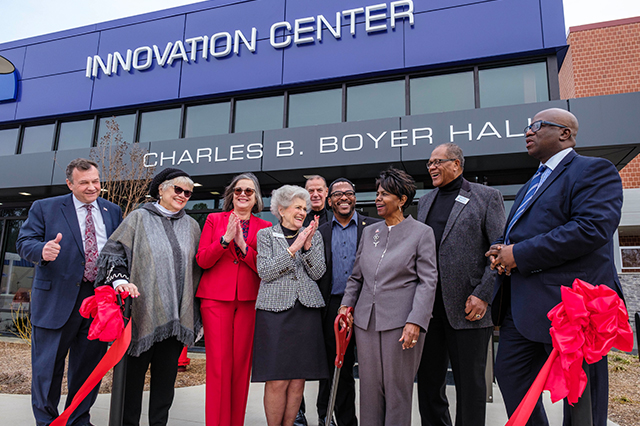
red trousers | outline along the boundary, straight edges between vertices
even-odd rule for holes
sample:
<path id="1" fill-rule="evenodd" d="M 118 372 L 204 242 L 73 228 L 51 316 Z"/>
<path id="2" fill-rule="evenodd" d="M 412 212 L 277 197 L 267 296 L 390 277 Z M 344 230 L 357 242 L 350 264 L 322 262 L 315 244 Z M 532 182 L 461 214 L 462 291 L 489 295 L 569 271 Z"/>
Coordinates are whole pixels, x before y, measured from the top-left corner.
<path id="1" fill-rule="evenodd" d="M 204 329 L 206 356 L 206 426 L 242 426 L 244 422 L 249 389 L 252 360 L 253 337 L 255 322 L 255 301 L 234 301 L 230 302 L 201 299 L 201 310 Z"/>

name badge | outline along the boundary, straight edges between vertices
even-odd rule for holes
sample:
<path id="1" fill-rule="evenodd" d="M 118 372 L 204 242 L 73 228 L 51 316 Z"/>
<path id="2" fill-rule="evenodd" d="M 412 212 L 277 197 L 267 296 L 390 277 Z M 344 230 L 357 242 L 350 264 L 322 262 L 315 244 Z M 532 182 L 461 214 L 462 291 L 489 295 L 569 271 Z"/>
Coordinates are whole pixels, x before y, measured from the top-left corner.
<path id="1" fill-rule="evenodd" d="M 273 236 L 277 238 L 280 238 L 285 239 L 285 238 L 284 234 L 275 232 L 273 232 Z"/>
<path id="2" fill-rule="evenodd" d="M 465 197 L 461 195 L 458 195 L 455 200 L 456 201 L 462 203 L 464 205 L 465 205 L 469 202 L 469 198 Z"/>

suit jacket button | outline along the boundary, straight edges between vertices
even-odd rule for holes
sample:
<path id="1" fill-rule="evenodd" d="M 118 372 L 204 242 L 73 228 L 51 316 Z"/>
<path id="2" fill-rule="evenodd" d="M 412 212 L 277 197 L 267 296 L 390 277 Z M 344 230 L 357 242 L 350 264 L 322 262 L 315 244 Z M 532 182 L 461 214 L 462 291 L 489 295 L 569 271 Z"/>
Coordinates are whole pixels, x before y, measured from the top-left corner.
<path id="1" fill-rule="evenodd" d="M 81 286 L 80 285 L 79 281 L 77 284 L 76 282 L 77 287 Z"/>
<path id="2" fill-rule="evenodd" d="M 238 264 L 239 263 L 237 259 L 235 261 L 234 259 L 234 264 Z"/>

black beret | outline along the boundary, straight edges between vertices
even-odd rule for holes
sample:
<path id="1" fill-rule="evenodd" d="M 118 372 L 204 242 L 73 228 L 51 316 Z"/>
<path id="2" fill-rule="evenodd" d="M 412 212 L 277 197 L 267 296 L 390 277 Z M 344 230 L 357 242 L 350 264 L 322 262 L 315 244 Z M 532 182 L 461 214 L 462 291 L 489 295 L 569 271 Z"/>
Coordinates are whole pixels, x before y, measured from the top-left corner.
<path id="1" fill-rule="evenodd" d="M 173 168 L 168 168 L 161 171 L 155 176 L 151 182 L 149 190 L 149 194 L 153 197 L 157 199 L 159 195 L 159 186 L 164 182 L 175 178 L 180 176 L 184 176 L 190 178 L 189 174 L 179 169 Z"/>

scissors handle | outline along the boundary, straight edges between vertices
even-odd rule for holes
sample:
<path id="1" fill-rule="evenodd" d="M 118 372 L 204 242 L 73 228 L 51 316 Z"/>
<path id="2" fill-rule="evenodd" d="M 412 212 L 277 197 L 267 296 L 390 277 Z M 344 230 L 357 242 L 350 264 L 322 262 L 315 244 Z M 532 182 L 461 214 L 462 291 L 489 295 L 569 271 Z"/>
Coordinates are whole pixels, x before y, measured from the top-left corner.
<path id="1" fill-rule="evenodd" d="M 336 339 L 336 358 L 334 364 L 337 368 L 342 368 L 345 353 L 352 336 L 352 329 L 348 325 L 348 314 L 353 313 L 353 308 L 349 307 L 346 314 L 338 314 L 334 322 L 334 331 Z M 340 324 L 344 324 L 344 327 Z"/>

